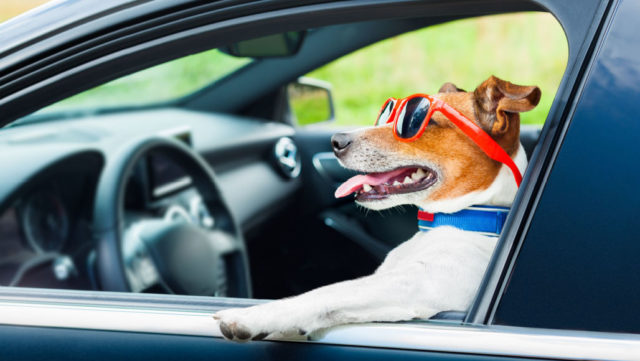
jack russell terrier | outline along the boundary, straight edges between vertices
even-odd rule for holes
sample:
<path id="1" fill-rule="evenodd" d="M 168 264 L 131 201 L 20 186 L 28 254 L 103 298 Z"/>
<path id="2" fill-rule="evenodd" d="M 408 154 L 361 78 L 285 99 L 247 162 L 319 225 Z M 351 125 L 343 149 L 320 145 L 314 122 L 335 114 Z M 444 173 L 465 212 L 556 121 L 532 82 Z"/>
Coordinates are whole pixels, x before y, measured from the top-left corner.
<path id="1" fill-rule="evenodd" d="M 526 154 L 519 140 L 520 112 L 531 110 L 539 103 L 541 93 L 537 86 L 519 86 L 492 76 L 471 92 L 466 92 L 449 83 L 444 84 L 435 96 L 416 94 L 403 99 L 389 98 L 382 107 L 375 126 L 347 133 L 336 133 L 332 138 L 333 151 L 343 166 L 364 173 L 348 180 L 336 190 L 336 197 L 343 197 L 355 192 L 356 203 L 376 211 L 408 203 L 418 206 L 418 233 L 391 251 L 372 275 L 325 286 L 300 295 L 246 308 L 223 310 L 214 315 L 224 336 L 230 340 L 243 341 L 308 333 L 341 324 L 381 321 L 398 321 L 430 317 L 442 311 L 468 309 L 476 293 L 493 251 L 509 207 L 513 200 L 527 164 Z"/>

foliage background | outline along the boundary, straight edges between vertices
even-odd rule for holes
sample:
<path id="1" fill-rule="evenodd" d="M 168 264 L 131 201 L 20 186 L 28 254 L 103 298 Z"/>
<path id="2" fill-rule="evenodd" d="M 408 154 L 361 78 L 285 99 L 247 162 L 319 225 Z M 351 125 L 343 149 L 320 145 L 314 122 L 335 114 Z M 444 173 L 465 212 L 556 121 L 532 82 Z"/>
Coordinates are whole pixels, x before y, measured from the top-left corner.
<path id="1" fill-rule="evenodd" d="M 367 47 L 316 70 L 307 76 L 331 82 L 336 108 L 337 124 L 372 124 L 383 102 L 390 96 L 398 98 L 421 92 L 434 95 L 443 83 L 452 82 L 460 88 L 471 91 L 492 74 L 501 78 L 520 85 L 538 85 L 543 92 L 539 106 L 522 116 L 523 123 L 534 124 L 543 123 L 549 110 L 566 66 L 568 51 L 565 35 L 561 27 L 552 15 L 545 13 L 518 13 L 461 20 L 434 26 L 395 37 Z"/>

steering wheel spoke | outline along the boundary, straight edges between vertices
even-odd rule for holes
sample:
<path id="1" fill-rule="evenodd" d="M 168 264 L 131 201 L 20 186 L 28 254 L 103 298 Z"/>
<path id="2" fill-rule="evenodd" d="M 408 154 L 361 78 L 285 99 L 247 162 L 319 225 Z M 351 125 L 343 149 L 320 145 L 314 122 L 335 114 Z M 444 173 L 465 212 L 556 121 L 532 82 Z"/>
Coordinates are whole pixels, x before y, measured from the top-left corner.
<path id="1" fill-rule="evenodd" d="M 132 292 L 142 292 L 162 283 L 158 272 L 145 244 L 144 243 L 141 236 L 145 228 L 148 224 L 159 222 L 160 220 L 151 218 L 147 219 L 141 219 L 139 218 L 124 230 L 123 234 L 122 245 L 122 253 L 124 266 L 127 279 Z"/>
<path id="2" fill-rule="evenodd" d="M 209 230 L 208 235 L 213 246 L 216 250 L 219 256 L 224 256 L 237 252 L 241 249 L 234 240 L 233 236 L 227 232 L 222 231 L 213 229 L 215 230 Z"/>

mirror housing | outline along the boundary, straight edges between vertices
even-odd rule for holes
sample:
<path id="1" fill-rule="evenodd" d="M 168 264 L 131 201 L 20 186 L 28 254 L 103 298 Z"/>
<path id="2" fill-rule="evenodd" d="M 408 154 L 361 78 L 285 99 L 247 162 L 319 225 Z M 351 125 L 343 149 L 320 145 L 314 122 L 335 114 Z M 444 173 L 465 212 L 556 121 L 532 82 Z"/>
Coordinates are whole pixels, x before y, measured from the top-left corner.
<path id="1" fill-rule="evenodd" d="M 218 49 L 227 54 L 238 57 L 263 58 L 294 56 L 300 50 L 307 31 L 291 31 L 289 32 L 274 34 L 252 39 L 240 41 Z"/>
<path id="2" fill-rule="evenodd" d="M 301 126 L 332 121 L 334 120 L 334 108 L 330 84 L 320 80 L 304 77 L 298 78 L 298 80 L 287 85 L 287 97 L 293 125 L 294 124 Z"/>

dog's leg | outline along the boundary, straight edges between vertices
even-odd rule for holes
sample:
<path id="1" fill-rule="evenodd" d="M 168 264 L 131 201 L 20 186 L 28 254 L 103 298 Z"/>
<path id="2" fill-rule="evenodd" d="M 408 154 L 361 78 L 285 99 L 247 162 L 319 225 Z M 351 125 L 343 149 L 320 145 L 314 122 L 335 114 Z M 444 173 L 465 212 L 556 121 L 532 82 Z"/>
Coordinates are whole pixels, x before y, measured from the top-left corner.
<path id="1" fill-rule="evenodd" d="M 225 310 L 213 315 L 220 323 L 220 329 L 226 338 L 237 340 L 261 339 L 272 334 L 280 335 L 305 334 L 320 329 L 340 324 L 376 321 L 392 321 L 407 320 L 417 317 L 428 317 L 437 312 L 424 306 L 429 304 L 424 298 L 416 299 L 416 288 L 423 288 L 416 285 L 415 279 L 405 273 L 386 272 L 322 287 L 301 295 L 247 308 Z M 416 271 L 420 268 L 417 264 Z"/>
<path id="2" fill-rule="evenodd" d="M 398 321 L 416 318 L 428 318 L 443 310 L 466 310 L 474 296 L 490 257 L 495 241 L 480 235 L 471 236 L 451 227 L 441 227 L 426 234 L 418 234 L 392 251 L 374 274 L 354 280 L 346 281 L 322 287 L 298 296 L 242 309 L 231 309 L 218 312 L 214 316 L 220 323 L 220 329 L 226 338 L 237 340 L 261 339 L 272 334 L 276 335 L 305 334 L 316 330 L 341 324 L 377 321 Z"/>

